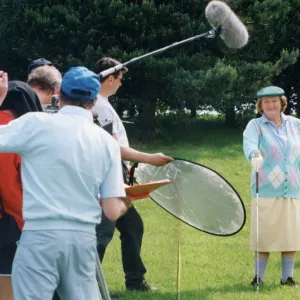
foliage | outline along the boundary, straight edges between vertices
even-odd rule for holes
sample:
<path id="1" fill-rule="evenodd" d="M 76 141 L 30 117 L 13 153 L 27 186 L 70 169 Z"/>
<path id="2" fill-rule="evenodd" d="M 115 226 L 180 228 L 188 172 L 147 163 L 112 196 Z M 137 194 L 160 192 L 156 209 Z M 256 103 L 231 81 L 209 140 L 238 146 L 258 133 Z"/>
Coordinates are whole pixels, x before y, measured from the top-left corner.
<path id="1" fill-rule="evenodd" d="M 299 17 L 299 0 L 237 0 L 228 2 L 244 22 L 249 30 L 250 38 L 248 45 L 242 49 L 235 50 L 227 48 L 219 38 L 212 40 L 203 39 L 182 45 L 155 56 L 130 64 L 124 85 L 115 99 L 119 113 L 125 112 L 133 118 L 137 117 L 147 139 L 155 137 L 155 116 L 157 112 L 188 109 L 194 119 L 197 115 L 196 111 L 204 105 L 210 105 L 214 110 L 224 113 L 226 124 L 236 126 L 236 112 L 243 114 L 244 107 L 254 103 L 257 90 L 268 84 L 277 84 L 285 89 L 289 98 L 293 98 L 293 108 L 298 109 L 298 95 L 300 91 L 300 64 L 298 48 L 300 40 Z M 152 0 L 129 1 L 113 0 L 26 0 L 19 1 L 2 3 L 2 21 L 0 25 L 0 39 L 5 42 L 2 46 L 2 54 L 0 58 L 0 68 L 7 70 L 12 78 L 26 79 L 27 66 L 30 60 L 42 57 L 60 63 L 61 70 L 65 71 L 72 65 L 85 65 L 92 69 L 98 58 L 105 56 L 112 56 L 123 62 L 211 29 L 205 18 L 204 13 L 208 0 L 170 0 L 166 1 Z"/>

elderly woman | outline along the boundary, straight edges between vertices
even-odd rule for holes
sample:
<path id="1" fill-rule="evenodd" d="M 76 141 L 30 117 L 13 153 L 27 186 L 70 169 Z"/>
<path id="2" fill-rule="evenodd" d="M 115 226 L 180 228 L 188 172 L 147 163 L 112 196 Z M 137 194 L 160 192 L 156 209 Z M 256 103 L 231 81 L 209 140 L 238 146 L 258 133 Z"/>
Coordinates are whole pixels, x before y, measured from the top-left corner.
<path id="1" fill-rule="evenodd" d="M 257 110 L 262 114 L 261 118 L 250 120 L 243 134 L 243 147 L 245 155 L 252 165 L 251 188 L 252 200 L 251 205 L 250 250 L 257 251 L 255 275 L 251 285 L 263 284 L 266 267 L 270 252 L 281 252 L 282 258 L 282 270 L 281 285 L 298 286 L 293 278 L 295 255 L 300 248 L 300 176 L 299 172 L 300 160 L 300 121 L 296 118 L 284 114 L 288 102 L 284 94 L 284 90 L 275 86 L 269 86 L 257 92 L 258 100 L 256 106 Z M 258 173 L 258 193 L 256 193 L 256 173 Z M 258 246 L 256 235 L 258 227 Z M 258 225 L 256 212 L 258 210 Z"/>

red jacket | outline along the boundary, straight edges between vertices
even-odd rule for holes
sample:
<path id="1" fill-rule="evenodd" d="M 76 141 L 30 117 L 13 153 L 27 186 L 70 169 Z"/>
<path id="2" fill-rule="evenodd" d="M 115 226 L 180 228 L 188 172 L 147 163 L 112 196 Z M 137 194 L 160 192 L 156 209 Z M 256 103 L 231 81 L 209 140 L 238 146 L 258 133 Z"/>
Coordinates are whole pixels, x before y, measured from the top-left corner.
<path id="1" fill-rule="evenodd" d="M 24 224 L 22 217 L 22 193 L 21 170 L 21 159 L 19 155 L 11 153 L 0 153 L 0 197 L 3 203 L 5 212 L 10 215 L 14 217 L 17 223 L 21 231 Z M 4 125 L 8 123 L 15 118 L 6 111 L 0 111 L 0 125 Z"/>

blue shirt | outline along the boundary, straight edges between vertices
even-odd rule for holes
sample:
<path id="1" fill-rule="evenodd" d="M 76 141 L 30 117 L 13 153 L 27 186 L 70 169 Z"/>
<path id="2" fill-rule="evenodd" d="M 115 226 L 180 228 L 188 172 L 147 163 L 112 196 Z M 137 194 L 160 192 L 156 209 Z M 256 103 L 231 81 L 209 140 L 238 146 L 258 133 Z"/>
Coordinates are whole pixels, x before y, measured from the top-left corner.
<path id="1" fill-rule="evenodd" d="M 243 147 L 246 158 L 250 161 L 256 151 L 260 151 L 264 160 L 262 167 L 259 171 L 259 197 L 273 197 L 300 198 L 300 122 L 297 118 L 283 115 L 283 124 L 278 128 L 264 116 L 260 118 L 251 120 L 248 124 L 243 134 Z M 254 169 L 252 170 L 251 183 L 251 193 L 254 198 L 256 194 L 255 187 L 256 186 Z"/>
<path id="2" fill-rule="evenodd" d="M 95 231 L 95 224 L 101 221 L 101 208 L 99 204 L 99 191 L 101 198 L 124 197 L 125 195 L 121 166 L 121 159 L 119 145 L 110 135 L 98 126 L 94 124 L 91 112 L 82 108 L 73 106 L 65 106 L 56 114 L 49 114 L 40 112 L 28 113 L 4 126 L 0 126 L 0 152 L 10 152 L 19 154 L 22 158 L 23 206 L 23 217 L 25 221 L 24 230 L 43 230 L 56 229 L 90 231 Z"/>

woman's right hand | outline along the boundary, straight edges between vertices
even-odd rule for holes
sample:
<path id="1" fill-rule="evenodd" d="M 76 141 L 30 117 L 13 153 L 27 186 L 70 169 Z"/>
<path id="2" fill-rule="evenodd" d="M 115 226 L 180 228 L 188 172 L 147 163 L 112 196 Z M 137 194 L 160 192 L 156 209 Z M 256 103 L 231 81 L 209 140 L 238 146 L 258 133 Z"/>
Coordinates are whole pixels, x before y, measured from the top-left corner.
<path id="1" fill-rule="evenodd" d="M 257 173 L 262 166 L 263 164 L 263 158 L 261 154 L 259 153 L 261 152 L 256 152 L 251 160 L 251 164 L 253 168 L 254 168 Z"/>

